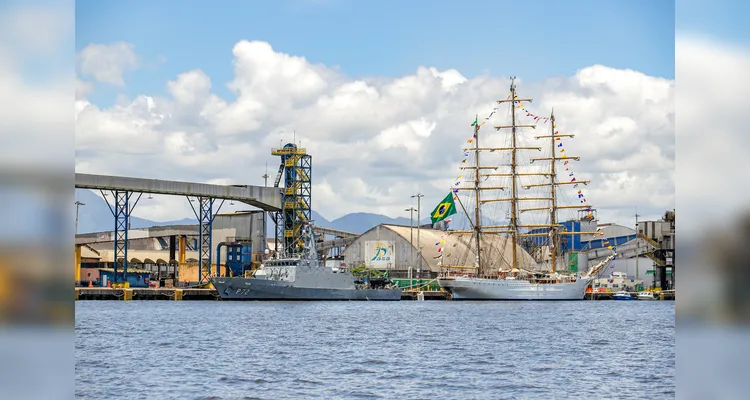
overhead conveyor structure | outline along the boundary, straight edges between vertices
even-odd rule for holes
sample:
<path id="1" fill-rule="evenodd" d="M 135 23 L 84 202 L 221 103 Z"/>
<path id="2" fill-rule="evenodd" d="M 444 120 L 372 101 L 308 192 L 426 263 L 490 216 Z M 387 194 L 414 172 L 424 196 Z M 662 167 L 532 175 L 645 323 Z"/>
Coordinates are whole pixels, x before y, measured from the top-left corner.
<path id="1" fill-rule="evenodd" d="M 311 173 L 312 157 L 306 153 L 306 149 L 297 147 L 294 143 L 289 143 L 280 148 L 272 149 L 272 155 L 281 156 L 280 168 L 275 181 L 275 187 L 278 188 L 283 174 L 284 180 L 282 210 L 274 215 L 276 230 L 275 240 L 277 244 L 281 238 L 283 242 L 282 248 L 287 257 L 302 254 L 304 247 L 304 233 L 303 226 L 311 221 Z"/>
<path id="2" fill-rule="evenodd" d="M 114 254 L 115 252 L 114 277 L 116 282 L 126 281 L 128 259 L 127 254 L 127 242 L 130 216 L 142 193 L 186 196 L 190 200 L 191 196 L 198 200 L 197 208 L 191 204 L 199 224 L 199 233 L 200 261 L 199 284 L 207 283 L 211 272 L 212 259 L 211 242 L 211 231 L 214 214 L 213 206 L 214 200 L 227 200 L 241 202 L 265 211 L 280 211 L 282 207 L 282 195 L 277 188 L 243 185 L 219 185 L 174 181 L 75 173 L 75 188 L 80 189 L 91 189 L 101 191 L 115 219 Z M 107 196 L 106 190 L 112 195 L 113 204 L 106 200 Z M 122 274 L 118 273 L 118 265 L 122 265 Z M 221 203 L 216 211 L 221 208 Z"/>

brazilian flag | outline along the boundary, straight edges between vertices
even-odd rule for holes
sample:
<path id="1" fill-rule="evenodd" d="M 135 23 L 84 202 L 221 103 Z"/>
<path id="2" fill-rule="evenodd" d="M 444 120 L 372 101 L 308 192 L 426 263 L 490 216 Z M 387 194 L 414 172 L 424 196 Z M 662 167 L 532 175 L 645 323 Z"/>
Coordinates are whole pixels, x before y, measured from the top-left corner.
<path id="1" fill-rule="evenodd" d="M 456 207 L 453 198 L 453 192 L 451 192 L 443 199 L 431 213 L 430 217 L 433 225 L 434 224 L 446 218 L 451 215 L 456 214 Z"/>

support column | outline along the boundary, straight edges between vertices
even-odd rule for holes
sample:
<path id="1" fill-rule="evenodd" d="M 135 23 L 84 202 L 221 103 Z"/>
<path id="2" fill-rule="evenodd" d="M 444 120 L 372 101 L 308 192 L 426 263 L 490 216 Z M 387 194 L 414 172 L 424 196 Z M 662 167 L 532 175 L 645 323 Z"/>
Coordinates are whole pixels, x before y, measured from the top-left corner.
<path id="1" fill-rule="evenodd" d="M 114 271 L 114 282 L 126 282 L 128 259 L 127 253 L 128 247 L 128 237 L 129 223 L 132 210 L 134 209 L 142 194 L 140 192 L 134 203 L 130 207 L 130 198 L 133 193 L 132 191 L 120 191 L 116 190 L 111 192 L 114 199 L 114 208 L 106 201 L 115 219 L 114 242 L 114 255 L 113 259 Z M 118 264 L 122 259 L 122 274 L 118 274 Z"/>
<path id="2" fill-rule="evenodd" d="M 198 285 L 208 283 L 208 277 L 211 276 L 212 262 L 212 239 L 213 205 L 214 199 L 206 197 L 198 197 L 199 207 L 197 213 L 194 207 L 193 210 L 199 222 L 199 238 L 198 242 L 199 250 L 199 268 Z M 217 210 L 219 211 L 224 202 L 223 199 Z"/>
<path id="3" fill-rule="evenodd" d="M 199 198 L 200 206 L 199 221 L 200 225 L 199 232 L 199 263 L 200 267 L 199 284 L 203 284 L 208 282 L 208 278 L 211 274 L 212 264 L 212 234 L 212 220 L 213 215 L 212 211 L 213 199 L 207 198 Z"/>
<path id="4" fill-rule="evenodd" d="M 170 253 L 169 264 L 172 265 L 175 263 L 176 259 L 176 236 L 172 234 L 169 238 L 169 245 Z"/>
<path id="5" fill-rule="evenodd" d="M 81 275 L 81 245 L 75 245 L 75 249 L 74 264 L 75 264 L 74 275 L 75 283 L 80 283 Z"/>
<path id="6" fill-rule="evenodd" d="M 115 282 L 126 282 L 128 259 L 128 223 L 130 214 L 129 203 L 130 192 L 124 191 L 125 192 L 115 191 L 115 231 L 114 250 L 115 254 L 114 259 L 114 274 Z M 118 275 L 118 264 L 122 259 L 122 274 Z"/>
<path id="7" fill-rule="evenodd" d="M 180 265 L 185 263 L 186 253 L 186 236 L 182 234 L 179 238 L 179 257 L 178 261 Z"/>

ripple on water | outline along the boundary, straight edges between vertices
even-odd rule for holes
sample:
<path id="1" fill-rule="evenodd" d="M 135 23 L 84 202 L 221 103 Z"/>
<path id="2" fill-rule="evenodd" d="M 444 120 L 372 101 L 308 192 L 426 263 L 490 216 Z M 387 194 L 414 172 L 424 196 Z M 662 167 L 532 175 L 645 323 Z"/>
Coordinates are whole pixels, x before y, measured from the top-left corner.
<path id="1" fill-rule="evenodd" d="M 76 302 L 76 396 L 91 398 L 142 398 L 249 399 L 324 398 L 457 398 L 488 399 L 519 398 L 578 398 L 674 396 L 674 302 L 574 302 L 561 303 L 423 302 L 382 303 L 376 302 L 257 303 L 199 302 L 80 302 Z"/>

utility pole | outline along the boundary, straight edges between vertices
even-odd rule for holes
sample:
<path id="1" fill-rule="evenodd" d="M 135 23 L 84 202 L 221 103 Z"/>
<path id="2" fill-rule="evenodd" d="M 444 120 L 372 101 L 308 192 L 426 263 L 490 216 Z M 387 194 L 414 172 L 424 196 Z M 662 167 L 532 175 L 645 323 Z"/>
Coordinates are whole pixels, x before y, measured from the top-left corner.
<path id="1" fill-rule="evenodd" d="M 267 187 L 267 181 L 269 177 L 268 172 L 268 166 L 266 162 L 266 171 L 264 175 L 262 177 L 264 180 L 264 186 Z"/>
<path id="2" fill-rule="evenodd" d="M 413 212 L 417 210 L 413 207 L 411 207 L 404 210 L 410 212 L 410 243 L 409 260 L 409 264 L 413 263 L 414 258 L 413 257 Z"/>
<path id="3" fill-rule="evenodd" d="M 417 234 L 418 260 L 417 269 L 417 273 L 418 279 L 421 278 L 421 262 L 422 260 L 421 255 L 420 236 L 421 219 L 420 215 L 421 207 L 421 197 L 424 197 L 424 195 L 420 193 L 415 194 L 410 197 L 414 198 L 416 197 L 418 202 L 417 211 L 418 215 L 417 224 L 418 231 Z"/>
<path id="4" fill-rule="evenodd" d="M 76 214 L 75 231 L 76 235 L 78 233 L 78 229 L 79 211 L 79 207 L 83 205 L 85 205 L 86 204 L 79 201 L 77 201 L 74 203 L 76 206 Z"/>

